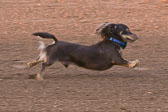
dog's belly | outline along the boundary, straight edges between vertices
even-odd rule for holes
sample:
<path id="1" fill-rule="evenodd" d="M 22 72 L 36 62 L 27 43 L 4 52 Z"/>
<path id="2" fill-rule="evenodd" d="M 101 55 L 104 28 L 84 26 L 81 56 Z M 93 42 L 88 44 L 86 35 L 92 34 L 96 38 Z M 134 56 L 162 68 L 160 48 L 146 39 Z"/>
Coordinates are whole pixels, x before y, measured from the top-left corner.
<path id="1" fill-rule="evenodd" d="M 114 65 L 112 64 L 91 64 L 81 65 L 77 63 L 78 66 L 88 69 L 96 70 L 101 71 L 106 70 L 112 67 Z"/>
<path id="2" fill-rule="evenodd" d="M 111 63 L 110 65 L 106 65 L 98 66 L 100 65 L 94 66 L 95 65 L 91 66 L 92 65 L 88 66 L 82 66 L 85 68 L 93 70 L 101 71 L 106 70 L 112 67 L 113 65 Z"/>
<path id="3" fill-rule="evenodd" d="M 83 68 L 94 70 L 101 71 L 106 70 L 112 67 L 114 65 L 111 63 L 106 64 L 108 63 L 95 64 L 97 63 L 87 63 L 81 62 L 77 61 L 79 62 L 74 61 L 76 62 L 72 61 L 74 62 L 70 61 L 60 61 L 66 68 L 70 65 L 76 65 Z"/>
<path id="4" fill-rule="evenodd" d="M 106 70 L 112 67 L 114 65 L 111 63 L 90 63 L 80 62 L 82 61 L 78 62 L 80 61 L 77 61 L 73 62 L 64 62 L 64 66 L 67 65 L 71 64 L 76 65 L 80 67 L 88 69 L 101 71 Z"/>

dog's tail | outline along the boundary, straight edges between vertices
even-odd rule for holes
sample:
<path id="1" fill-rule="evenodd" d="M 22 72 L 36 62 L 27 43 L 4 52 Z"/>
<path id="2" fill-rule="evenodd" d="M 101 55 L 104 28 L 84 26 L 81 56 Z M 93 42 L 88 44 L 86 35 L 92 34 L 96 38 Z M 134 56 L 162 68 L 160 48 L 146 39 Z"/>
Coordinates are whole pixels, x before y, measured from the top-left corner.
<path id="1" fill-rule="evenodd" d="M 56 44 L 57 40 L 58 41 L 55 36 L 49 33 L 45 32 L 36 32 L 31 35 L 38 36 L 39 36 L 43 38 L 49 38 L 54 40 Z"/>

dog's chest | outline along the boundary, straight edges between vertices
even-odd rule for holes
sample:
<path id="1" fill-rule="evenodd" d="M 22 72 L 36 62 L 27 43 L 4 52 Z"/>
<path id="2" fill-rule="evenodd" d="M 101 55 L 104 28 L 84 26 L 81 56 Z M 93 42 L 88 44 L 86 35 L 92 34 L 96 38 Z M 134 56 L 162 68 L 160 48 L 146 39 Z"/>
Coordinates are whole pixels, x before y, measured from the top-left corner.
<path id="1" fill-rule="evenodd" d="M 120 48 L 118 51 L 121 56 L 122 56 L 122 50 Z"/>

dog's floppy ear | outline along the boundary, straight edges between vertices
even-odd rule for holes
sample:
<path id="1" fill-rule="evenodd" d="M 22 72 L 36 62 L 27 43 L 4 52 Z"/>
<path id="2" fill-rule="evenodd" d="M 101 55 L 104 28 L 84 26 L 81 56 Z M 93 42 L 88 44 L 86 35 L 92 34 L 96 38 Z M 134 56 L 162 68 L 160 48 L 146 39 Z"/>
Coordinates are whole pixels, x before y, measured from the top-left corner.
<path id="1" fill-rule="evenodd" d="M 117 25 L 112 23 L 106 22 L 102 24 L 96 29 L 96 34 L 100 35 L 103 39 L 108 39 L 108 38 L 113 32 L 114 34 L 117 28 Z"/>
<path id="2" fill-rule="evenodd" d="M 105 22 L 99 26 L 96 30 L 96 34 L 101 34 L 103 29 L 104 29 L 111 23 L 107 22 Z"/>
<path id="3" fill-rule="evenodd" d="M 108 31 L 107 32 L 108 27 L 111 23 L 107 22 L 105 22 L 99 26 L 96 30 L 96 34 L 97 34 L 101 36 L 101 38 L 105 39 L 106 35 L 106 33 L 110 31 Z"/>

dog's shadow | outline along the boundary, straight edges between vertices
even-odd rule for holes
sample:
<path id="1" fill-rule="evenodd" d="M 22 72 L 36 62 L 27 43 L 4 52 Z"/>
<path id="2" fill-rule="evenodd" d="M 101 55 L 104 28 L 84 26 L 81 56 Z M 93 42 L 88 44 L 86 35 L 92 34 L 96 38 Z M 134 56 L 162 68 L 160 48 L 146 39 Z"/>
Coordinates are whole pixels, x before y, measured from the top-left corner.
<path id="1" fill-rule="evenodd" d="M 147 74 L 143 74 L 129 73 L 117 73 L 113 72 L 115 73 L 104 73 L 100 74 L 102 73 L 96 74 L 95 73 L 93 74 L 82 73 L 78 74 L 59 74 L 55 75 L 57 74 L 48 75 L 44 76 L 44 80 L 48 80 L 52 79 L 53 80 L 57 80 L 62 79 L 60 80 L 65 79 L 65 80 L 68 79 L 72 79 L 70 80 L 77 79 L 93 79 L 97 78 L 98 79 L 103 79 L 101 80 L 106 79 L 119 79 L 117 78 L 127 79 L 132 78 L 130 79 L 141 78 L 148 78 L 151 76 Z M 28 76 L 28 79 L 35 79 L 36 75 L 37 74 L 32 74 Z"/>
<path id="2" fill-rule="evenodd" d="M 36 78 L 36 74 L 30 74 L 32 75 L 28 75 L 28 79 L 35 79 Z"/>
<path id="3" fill-rule="evenodd" d="M 106 73 L 104 74 L 80 74 L 75 76 L 78 77 L 82 77 L 95 78 L 103 78 L 101 79 L 106 78 L 108 79 L 113 78 L 139 78 L 146 77 L 146 75 L 136 74 L 131 74 L 117 73 Z"/>

